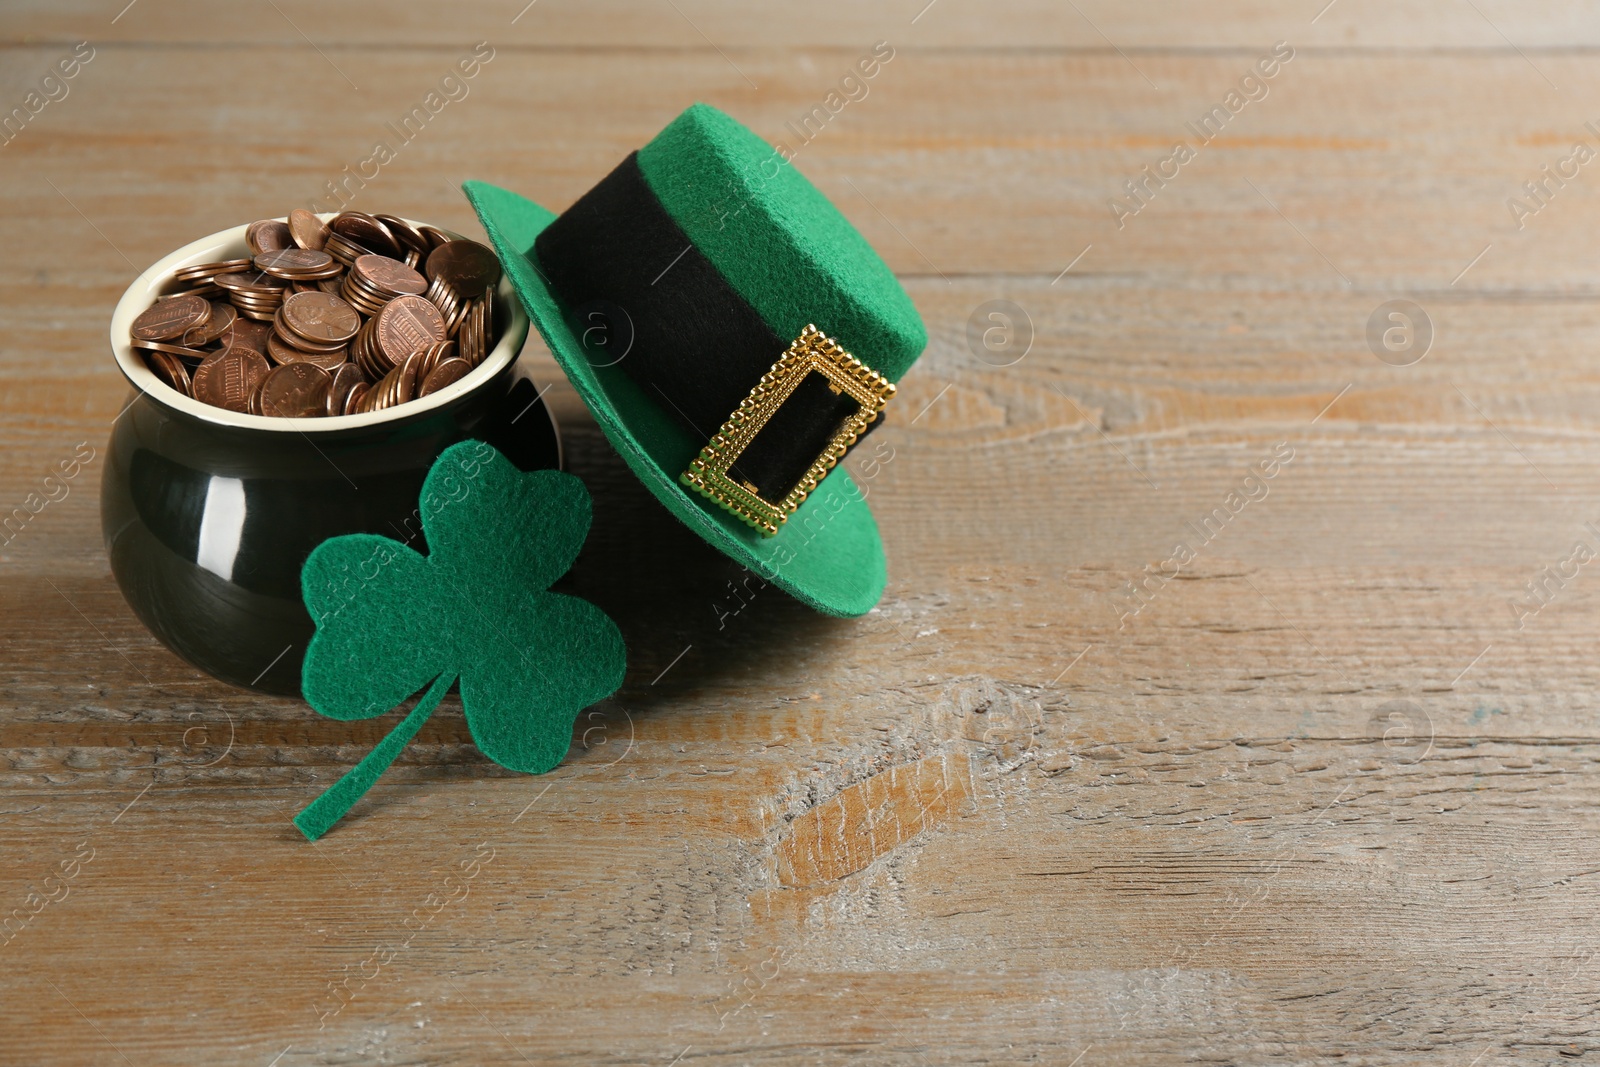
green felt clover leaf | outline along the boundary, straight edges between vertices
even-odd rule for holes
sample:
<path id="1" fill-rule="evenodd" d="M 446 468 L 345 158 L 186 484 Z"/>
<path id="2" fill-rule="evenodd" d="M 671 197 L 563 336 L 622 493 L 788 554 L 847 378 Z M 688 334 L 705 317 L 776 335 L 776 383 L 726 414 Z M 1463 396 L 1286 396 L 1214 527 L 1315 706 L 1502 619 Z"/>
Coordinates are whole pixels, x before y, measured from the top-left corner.
<path id="1" fill-rule="evenodd" d="M 408 715 L 366 758 L 296 817 L 295 823 L 310 841 L 319 838 L 339 820 L 400 753 L 458 678 L 464 713 L 474 740 L 484 754 L 509 769 L 536 774 L 557 766 L 569 747 L 573 723 L 580 710 L 612 694 L 621 685 L 626 659 L 621 633 L 609 616 L 585 600 L 547 591 L 571 566 L 585 539 L 591 519 L 591 498 L 578 478 L 556 471 L 521 472 L 483 441 L 467 441 L 441 454 L 424 481 L 419 509 L 428 555 L 386 537 L 360 534 L 331 538 L 312 551 L 302 571 L 302 595 L 317 627 L 304 661 L 302 684 L 307 701 L 324 716 L 345 721 L 381 716 L 421 689 L 428 689 Z"/>

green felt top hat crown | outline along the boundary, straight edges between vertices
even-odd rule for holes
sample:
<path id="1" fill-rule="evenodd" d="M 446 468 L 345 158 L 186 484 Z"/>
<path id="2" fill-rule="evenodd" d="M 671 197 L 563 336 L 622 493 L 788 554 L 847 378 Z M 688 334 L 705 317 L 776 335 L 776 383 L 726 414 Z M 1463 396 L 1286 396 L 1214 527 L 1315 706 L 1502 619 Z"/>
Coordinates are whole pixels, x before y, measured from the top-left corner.
<path id="1" fill-rule="evenodd" d="M 721 551 L 818 610 L 837 616 L 863 615 L 879 600 L 885 585 L 884 547 L 863 494 L 836 461 L 871 427 L 898 380 L 926 346 L 926 332 L 911 301 L 882 260 L 837 209 L 777 150 L 720 110 L 695 103 L 560 216 L 493 184 L 470 181 L 464 187 L 530 316 L 607 437 L 637 476 L 676 516 Z"/>

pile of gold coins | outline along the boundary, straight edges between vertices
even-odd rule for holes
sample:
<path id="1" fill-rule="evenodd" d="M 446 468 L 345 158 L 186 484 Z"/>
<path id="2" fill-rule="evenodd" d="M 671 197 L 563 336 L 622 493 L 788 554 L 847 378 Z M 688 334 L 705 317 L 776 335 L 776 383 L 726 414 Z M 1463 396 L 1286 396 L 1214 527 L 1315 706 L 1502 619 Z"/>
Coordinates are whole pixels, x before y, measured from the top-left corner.
<path id="1" fill-rule="evenodd" d="M 284 220 L 252 222 L 245 235 L 252 257 L 187 266 L 174 272 L 175 288 L 133 320 L 130 340 L 159 380 L 176 391 L 218 408 L 271 417 L 339 416 L 382 410 L 430 395 L 461 379 L 484 359 L 499 340 L 493 299 L 502 269 L 492 249 L 389 215 L 346 211 L 325 222 L 309 210 L 297 209 Z"/>

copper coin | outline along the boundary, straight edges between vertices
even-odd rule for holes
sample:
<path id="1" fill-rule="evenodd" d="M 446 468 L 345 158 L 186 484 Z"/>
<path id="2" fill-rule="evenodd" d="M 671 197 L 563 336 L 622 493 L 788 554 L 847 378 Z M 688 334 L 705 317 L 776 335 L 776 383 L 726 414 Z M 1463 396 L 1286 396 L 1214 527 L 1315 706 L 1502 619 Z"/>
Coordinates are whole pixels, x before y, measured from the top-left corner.
<path id="1" fill-rule="evenodd" d="M 488 353 L 489 347 L 489 321 L 490 311 L 487 302 L 488 292 L 478 303 L 475 324 L 477 335 L 475 342 L 478 354 L 476 363 L 481 363 Z"/>
<path id="2" fill-rule="evenodd" d="M 191 395 L 190 377 L 187 369 L 181 360 L 173 355 L 158 351 L 152 351 L 146 358 L 150 370 L 165 384 L 186 396 Z"/>
<path id="3" fill-rule="evenodd" d="M 373 216 L 360 212 L 346 211 L 335 217 L 329 224 L 330 228 L 352 242 L 380 254 L 397 257 L 403 253 L 400 244 L 389 229 Z"/>
<path id="4" fill-rule="evenodd" d="M 230 300 L 238 310 L 246 312 L 257 311 L 265 312 L 270 318 L 281 306 L 282 301 L 281 297 L 268 298 L 231 294 Z"/>
<path id="5" fill-rule="evenodd" d="M 474 366 L 481 363 L 485 355 L 483 323 L 485 307 L 482 301 L 473 301 L 463 317 L 458 330 L 457 339 L 460 346 L 461 356 Z"/>
<path id="6" fill-rule="evenodd" d="M 326 394 L 332 379 L 326 370 L 308 363 L 289 363 L 270 370 L 261 385 L 260 413 L 269 417 L 284 417 L 297 418 L 324 415 Z"/>
<path id="7" fill-rule="evenodd" d="M 445 339 L 444 322 L 436 307 L 420 296 L 406 295 L 395 298 L 386 305 L 376 319 L 376 338 L 383 353 L 390 363 L 398 365 L 414 352 Z"/>
<path id="8" fill-rule="evenodd" d="M 326 401 L 326 415 L 337 416 L 344 413 L 347 399 L 353 390 L 365 380 L 359 368 L 354 363 L 346 362 L 334 370 Z"/>
<path id="9" fill-rule="evenodd" d="M 366 316 L 376 316 L 391 296 L 378 297 L 370 294 L 354 281 L 354 272 L 346 275 L 343 283 L 337 295 L 352 305 L 357 311 Z"/>
<path id="10" fill-rule="evenodd" d="M 203 323 L 185 332 L 182 339 L 186 345 L 208 345 L 218 340 L 232 325 L 238 318 L 237 312 L 231 304 L 220 301 L 211 301 L 211 312 L 209 318 Z"/>
<path id="11" fill-rule="evenodd" d="M 375 380 L 380 377 L 390 369 L 390 365 L 377 348 L 376 337 L 377 318 L 370 318 L 363 325 L 357 336 L 351 343 L 351 357 L 361 368 L 368 379 Z"/>
<path id="12" fill-rule="evenodd" d="M 345 399 L 342 414 L 349 415 L 359 413 L 361 403 L 371 389 L 370 384 L 363 380 L 355 385 L 347 395 Z"/>
<path id="13" fill-rule="evenodd" d="M 470 302 L 458 320 L 455 338 L 459 346 L 460 356 L 475 366 L 478 360 L 476 349 L 474 322 L 477 306 L 476 302 Z"/>
<path id="14" fill-rule="evenodd" d="M 494 252 L 482 244 L 465 239 L 448 242 L 432 250 L 426 261 L 426 274 L 431 279 L 442 278 L 465 300 L 475 299 L 501 278 L 501 266 Z"/>
<path id="15" fill-rule="evenodd" d="M 255 257 L 255 264 L 258 269 L 272 275 L 287 279 L 325 276 L 331 271 L 335 272 L 339 269 L 330 255 L 325 252 L 296 247 L 289 247 L 261 253 Z"/>
<path id="16" fill-rule="evenodd" d="M 476 352 L 475 366 L 483 361 L 487 354 L 487 330 L 486 326 L 487 308 L 480 302 L 477 306 L 474 318 L 474 327 L 476 334 L 474 341 Z"/>
<path id="17" fill-rule="evenodd" d="M 246 233 L 246 241 L 253 256 L 263 252 L 290 247 L 294 244 L 291 232 L 285 223 L 275 220 L 261 220 L 248 225 Z"/>
<path id="18" fill-rule="evenodd" d="M 383 410 L 401 403 L 400 390 L 404 372 L 404 365 L 393 369 L 382 379 L 373 386 L 371 390 L 363 399 L 361 407 L 366 411 Z"/>
<path id="19" fill-rule="evenodd" d="M 405 403 L 415 398 L 422 383 L 418 371 L 426 355 L 426 348 L 413 353 L 400 368 L 400 379 L 397 385 L 396 403 Z"/>
<path id="20" fill-rule="evenodd" d="M 133 348 L 155 352 L 161 352 L 198 362 L 208 358 L 211 353 L 202 350 L 159 342 L 135 340 L 131 343 Z"/>
<path id="21" fill-rule="evenodd" d="M 245 273 L 232 273 L 219 275 L 213 280 L 215 284 L 231 293 L 268 294 L 280 292 L 287 283 L 283 280 L 260 271 L 253 270 Z"/>
<path id="22" fill-rule="evenodd" d="M 394 215 L 375 213 L 374 218 L 386 226 L 405 251 L 416 253 L 425 258 L 432 247 L 428 237 L 407 221 Z"/>
<path id="23" fill-rule="evenodd" d="M 328 342 L 312 341 L 302 337 L 285 324 L 283 311 L 281 307 L 274 316 L 274 334 L 279 342 L 308 353 L 324 354 L 344 351 L 347 346 L 343 341 Z"/>
<path id="24" fill-rule="evenodd" d="M 458 381 L 472 370 L 471 365 L 459 357 L 443 361 L 429 373 L 417 391 L 417 397 L 425 397 Z"/>
<path id="25" fill-rule="evenodd" d="M 202 297 L 186 293 L 159 300 L 135 319 L 130 330 L 133 338 L 141 340 L 164 341 L 180 337 L 188 330 L 205 322 L 211 313 L 211 304 Z"/>
<path id="26" fill-rule="evenodd" d="M 426 379 L 433 369 L 443 362 L 455 356 L 457 346 L 455 342 L 447 340 L 430 346 L 424 350 L 425 357 L 418 369 L 419 382 Z"/>
<path id="27" fill-rule="evenodd" d="M 310 364 L 331 371 L 347 362 L 348 350 L 343 346 L 331 351 L 311 351 L 297 348 L 286 343 L 275 331 L 269 337 L 267 343 L 267 354 L 276 365 L 285 365 L 303 363 Z"/>
<path id="28" fill-rule="evenodd" d="M 211 278 L 217 275 L 248 270 L 253 262 L 247 258 L 208 263 L 202 263 L 179 269 L 174 272 L 174 277 L 181 281 L 192 281 Z"/>
<path id="29" fill-rule="evenodd" d="M 368 255 L 358 257 L 351 266 L 351 278 L 387 296 L 404 294 L 421 295 L 427 290 L 428 284 L 421 274 L 397 260 L 385 256 Z"/>
<path id="30" fill-rule="evenodd" d="M 345 237 L 336 231 L 330 228 L 329 235 L 323 250 L 342 262 L 348 264 L 360 255 L 367 254 L 375 254 L 372 249 L 366 247 Z"/>
<path id="31" fill-rule="evenodd" d="M 294 244 L 304 249 L 319 251 L 323 251 L 328 235 L 328 228 L 317 215 L 306 209 L 298 208 L 289 212 L 287 224 Z"/>
<path id="32" fill-rule="evenodd" d="M 337 296 L 319 291 L 297 293 L 286 298 L 282 308 L 283 321 L 293 332 L 310 341 L 324 343 L 344 343 L 354 337 L 361 325 L 361 317 L 349 304 Z"/>
<path id="33" fill-rule="evenodd" d="M 246 318 L 236 318 L 234 322 L 224 333 L 220 339 L 225 347 L 241 346 L 265 355 L 267 339 L 271 332 L 271 328 L 263 323 Z"/>
<path id="34" fill-rule="evenodd" d="M 266 358 L 251 350 L 235 346 L 209 358 L 196 369 L 193 376 L 193 393 L 195 398 L 211 405 L 242 413 L 248 411 L 249 399 L 270 370 Z"/>
<path id="35" fill-rule="evenodd" d="M 431 280 L 425 296 L 438 307 L 446 322 L 447 332 L 453 333 L 458 320 L 462 302 L 452 287 L 440 277 Z"/>

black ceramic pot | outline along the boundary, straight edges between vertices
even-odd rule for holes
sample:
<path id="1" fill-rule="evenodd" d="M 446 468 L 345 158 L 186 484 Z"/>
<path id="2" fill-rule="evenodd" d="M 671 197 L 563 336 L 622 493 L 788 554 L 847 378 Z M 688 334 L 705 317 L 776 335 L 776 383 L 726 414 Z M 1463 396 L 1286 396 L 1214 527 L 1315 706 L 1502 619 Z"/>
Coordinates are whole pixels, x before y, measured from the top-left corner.
<path id="1" fill-rule="evenodd" d="M 302 659 L 314 626 L 301 601 L 300 570 L 311 549 L 328 537 L 355 532 L 381 533 L 425 550 L 418 514 L 418 491 L 431 464 L 444 449 L 465 438 L 487 439 L 524 470 L 561 465 L 558 433 L 532 382 L 516 363 L 529 323 L 506 282 L 499 295 L 501 341 L 480 365 L 458 383 L 419 401 L 372 414 L 310 419 L 269 418 L 224 411 L 188 398 L 157 380 L 127 343 L 130 321 L 162 291 L 174 270 L 184 265 L 247 255 L 243 226 L 196 242 L 154 265 L 128 289 L 112 318 L 112 347 L 135 392 L 114 424 L 104 468 L 101 506 L 103 531 L 113 573 L 132 610 L 163 643 L 202 671 L 233 684 L 285 695 L 299 695 Z"/>

